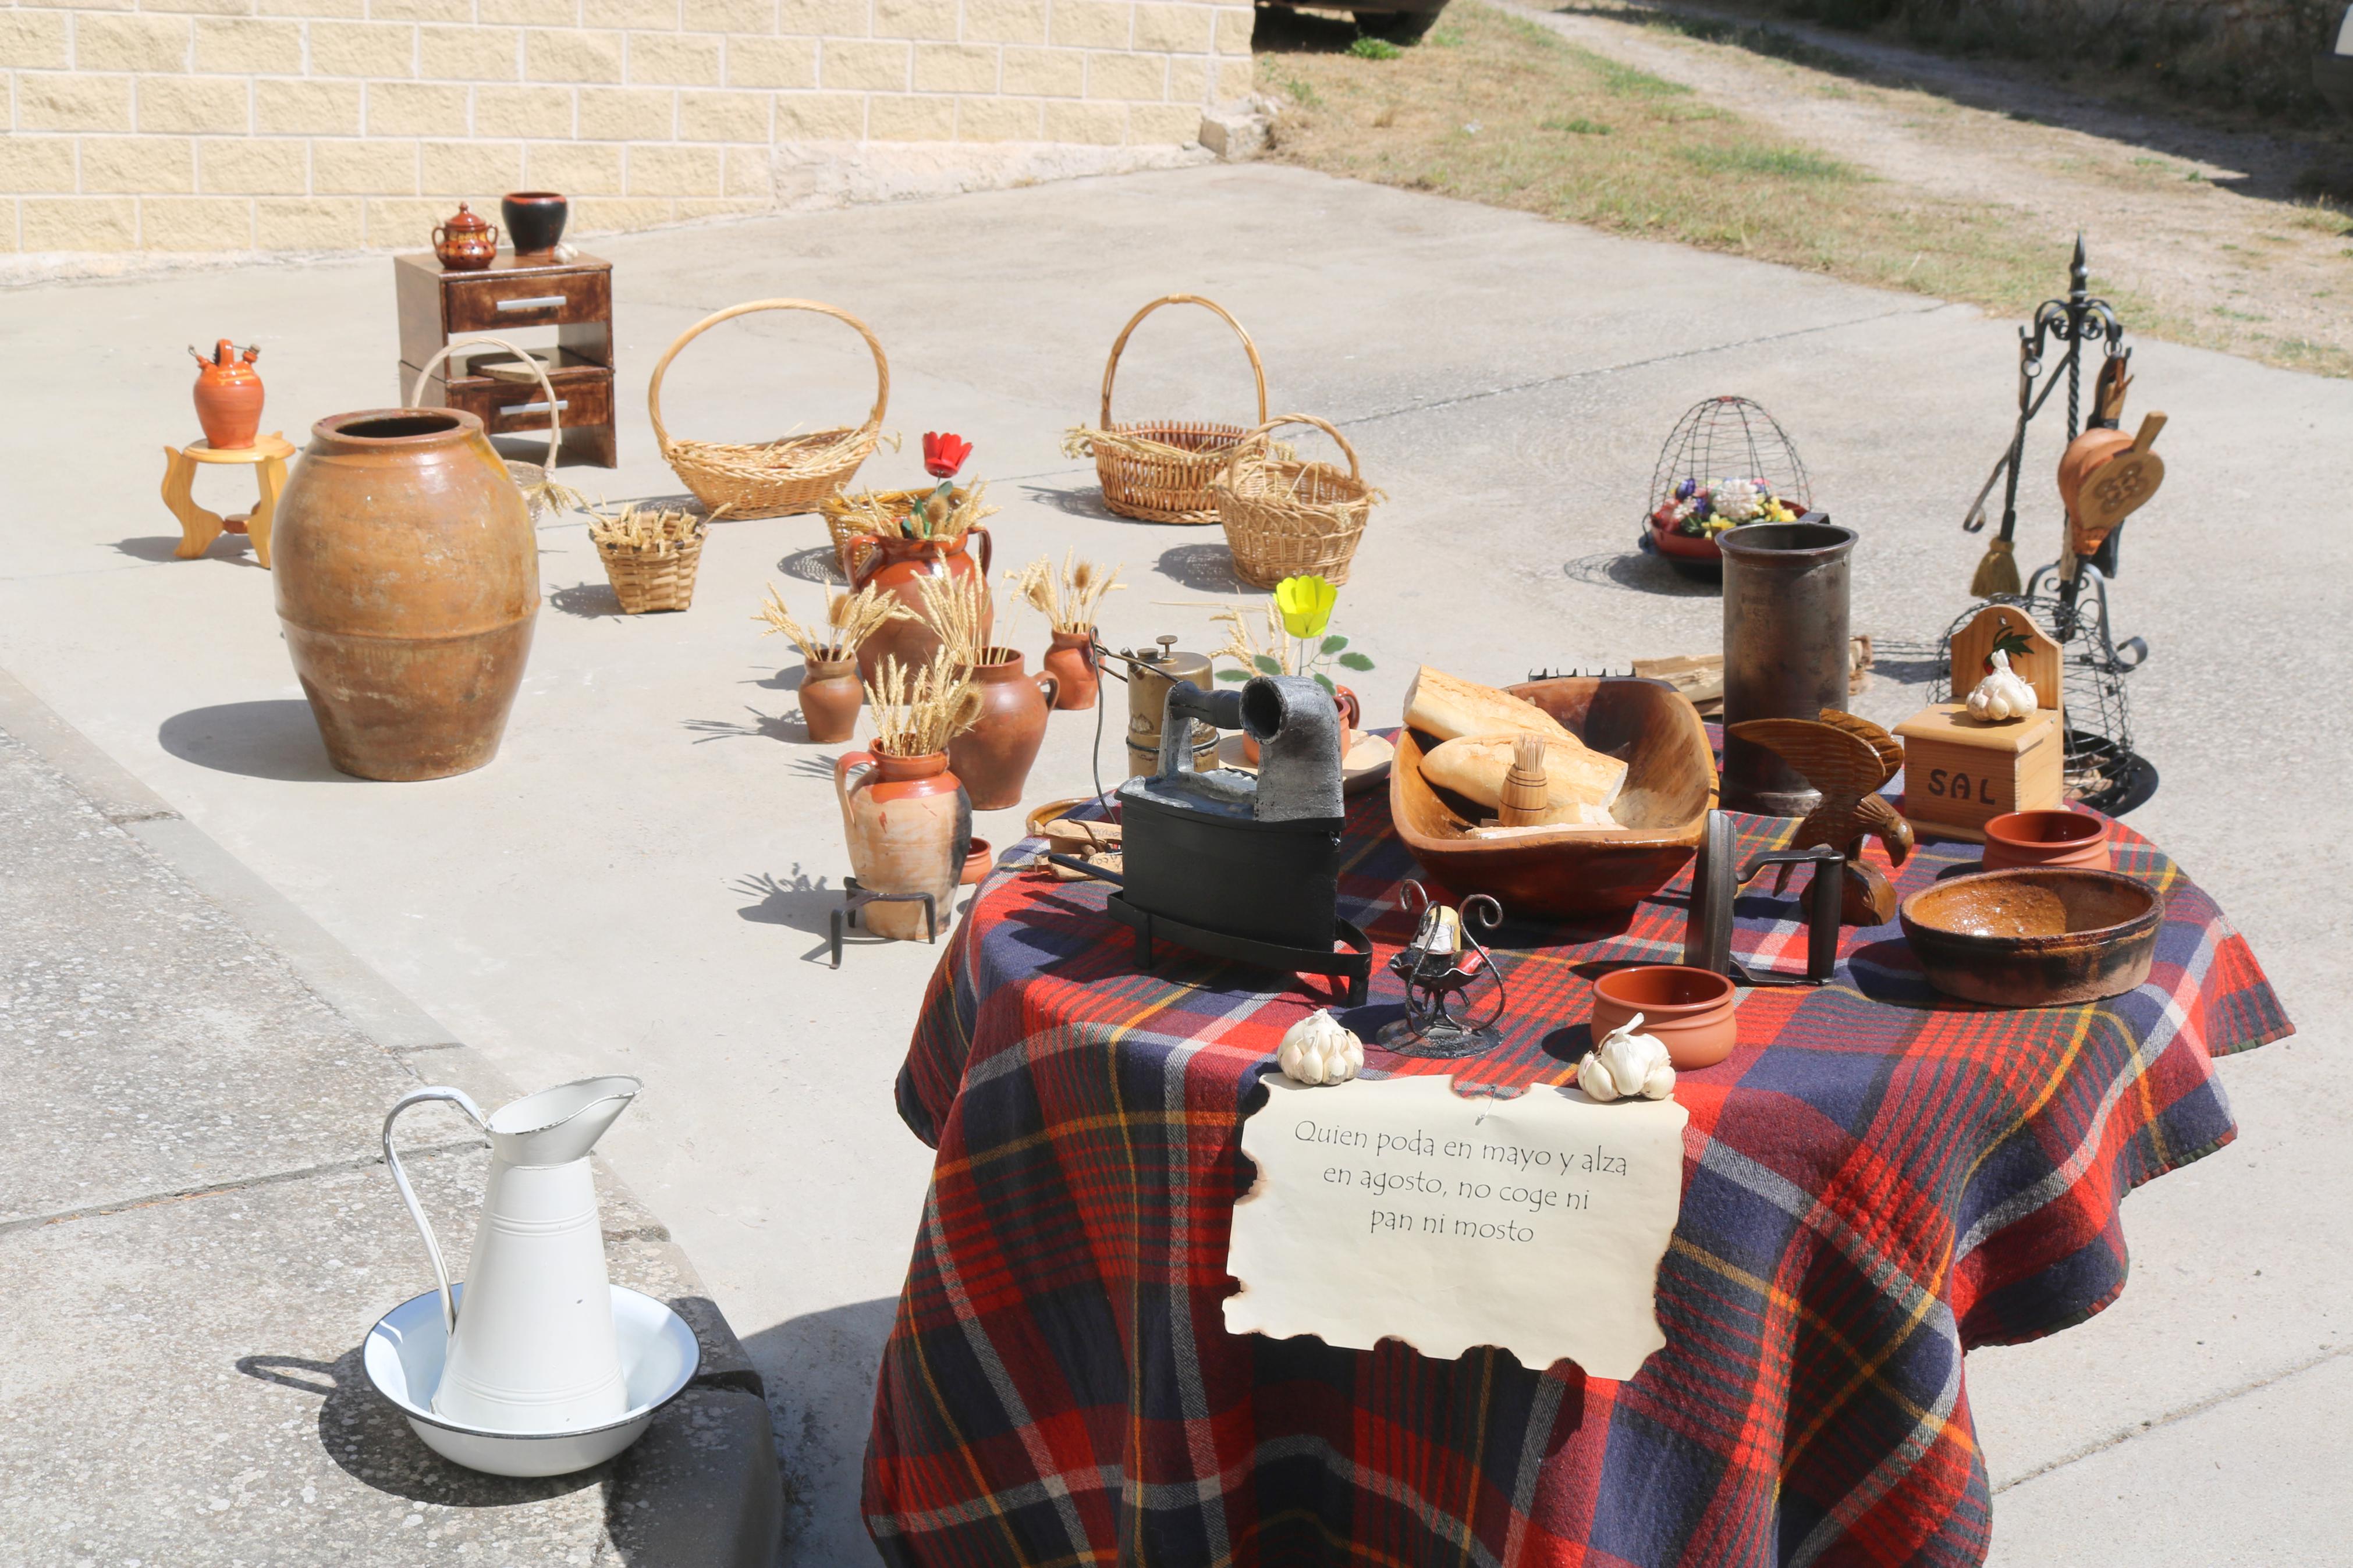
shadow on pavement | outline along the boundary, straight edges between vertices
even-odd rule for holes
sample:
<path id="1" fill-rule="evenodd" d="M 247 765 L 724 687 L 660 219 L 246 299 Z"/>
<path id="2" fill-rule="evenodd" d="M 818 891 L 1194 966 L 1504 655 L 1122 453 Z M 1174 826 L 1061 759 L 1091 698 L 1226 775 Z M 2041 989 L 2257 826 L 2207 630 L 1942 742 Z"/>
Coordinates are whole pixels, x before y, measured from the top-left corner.
<path id="1" fill-rule="evenodd" d="M 167 563 L 181 559 L 175 554 L 183 541 L 177 536 L 151 536 L 123 539 L 112 542 L 110 548 L 127 556 L 151 563 Z M 191 559 L 226 561 L 259 569 L 259 563 L 252 556 L 248 536 L 224 531 L 207 549 L 204 555 Z"/>
<path id="2" fill-rule="evenodd" d="M 882 1352 L 896 1313 L 896 1297 L 884 1297 L 809 1313 L 742 1337 L 745 1350 L 767 1387 L 787 1503 L 786 1563 L 796 1568 L 839 1568 L 879 1562 L 859 1513 L 860 1475 Z"/>
<path id="3" fill-rule="evenodd" d="M 1646 551 L 1608 551 L 1567 562 L 1562 570 L 1571 580 L 1597 586 L 1625 588 L 1662 596 L 1709 597 L 1721 596 L 1720 584 L 1683 576 L 1662 557 Z"/>
<path id="4" fill-rule="evenodd" d="M 188 710 L 164 720 L 158 730 L 158 742 L 171 755 L 208 769 L 251 777 L 290 782 L 359 783 L 331 765 L 308 702 L 297 699 L 281 699 L 229 703 Z"/>
<path id="5" fill-rule="evenodd" d="M 1201 593 L 1253 593 L 1233 572 L 1229 548 L 1220 540 L 1217 542 L 1206 542 L 1174 546 L 1163 552 L 1156 561 L 1156 571 L 1185 587 Z"/>
<path id="6" fill-rule="evenodd" d="M 745 710 L 753 722 L 715 719 L 685 721 L 682 727 L 697 733 L 696 745 L 725 738 L 759 738 L 798 742 L 809 740 L 805 721 L 797 712 L 788 715 L 767 715 L 747 706 Z"/>
<path id="7" fill-rule="evenodd" d="M 776 569 L 786 576 L 806 582 L 838 586 L 844 583 L 832 546 L 826 545 L 804 549 L 783 557 L 776 563 Z"/>
<path id="8" fill-rule="evenodd" d="M 627 618 L 609 583 L 588 582 L 551 591 L 547 597 L 550 605 L 563 613 L 582 618 Z"/>

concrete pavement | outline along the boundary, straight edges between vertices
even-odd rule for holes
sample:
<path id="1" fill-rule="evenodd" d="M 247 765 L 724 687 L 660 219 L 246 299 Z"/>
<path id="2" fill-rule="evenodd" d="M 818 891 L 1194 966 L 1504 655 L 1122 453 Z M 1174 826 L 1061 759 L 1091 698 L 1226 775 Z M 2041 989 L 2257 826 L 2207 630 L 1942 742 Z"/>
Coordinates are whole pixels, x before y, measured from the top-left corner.
<path id="1" fill-rule="evenodd" d="M 846 866 L 823 756 L 799 742 L 788 652 L 748 619 L 765 580 L 815 605 L 824 534 L 808 517 L 719 525 L 688 615 L 619 618 L 576 521 L 541 531 L 547 608 L 505 752 L 491 769 L 432 785 L 364 785 L 328 770 L 271 618 L 268 577 L 225 542 L 202 563 L 172 562 L 156 447 L 190 436 L 181 343 L 226 333 L 263 343 L 271 428 L 395 400 L 390 262 L 381 259 L 0 296 L 0 331 L 47 375 L 0 433 L 12 551 L 0 569 L 0 663 L 518 1082 L 628 1069 L 650 1088 L 605 1147 L 700 1267 L 767 1382 L 796 1512 L 797 1562 L 868 1561 L 854 1500 L 871 1385 L 930 1162 L 891 1114 L 890 1087 L 934 952 L 920 946 L 860 946 L 837 975 L 812 960 Z M 1391 715 L 1418 660 L 1490 679 L 1713 647 L 1718 604 L 1627 553 L 1659 441 L 1685 405 L 1721 390 L 1759 397 L 1798 438 L 1828 511 L 1860 529 L 1854 616 L 1888 655 L 1862 710 L 1892 721 L 1923 701 L 1934 637 L 1959 609 L 1979 545 L 1954 525 L 2009 429 L 2013 328 L 1957 307 L 1281 168 L 1225 165 L 615 240 L 624 467 L 565 476 L 615 499 L 676 493 L 642 415 L 645 377 L 671 336 L 711 309 L 780 294 L 834 300 L 871 321 L 892 359 L 892 429 L 964 432 L 991 488 L 1001 562 L 1080 548 L 1128 568 L 1103 619 L 1111 640 L 1210 644 L 1205 599 L 1233 595 L 1218 534 L 1109 520 L 1059 435 L 1093 416 L 1103 353 L 1137 304 L 1177 289 L 1216 297 L 1249 325 L 1269 366 L 1272 402 L 1340 421 L 1386 491 L 1336 620 L 1379 665 L 1359 686 L 1374 715 Z M 2353 387 L 2144 342 L 2135 405 L 2168 411 L 2168 489 L 2133 527 L 2116 615 L 2156 648 L 2131 690 L 2142 743 L 2165 782 L 2135 822 L 2176 853 L 2251 935 L 2305 1035 L 2221 1066 L 2243 1128 L 2240 1142 L 2130 1200 L 2135 1281 L 2103 1317 L 2041 1344 L 1972 1357 L 1968 1390 L 1997 1486 L 1998 1560 L 2047 1563 L 2057 1530 L 2160 1545 L 2205 1519 L 2258 1539 L 2285 1469 L 2224 1477 L 2176 1458 L 2170 1417 L 2257 1397 L 2314 1414 L 2345 1330 L 2347 1071 L 2330 1047 L 2349 994 L 2338 780 L 2351 751 L 2322 681 L 2353 544 L 2338 528 L 2290 529 L 2281 490 L 2353 416 Z M 712 332 L 680 357 L 664 388 L 674 433 L 740 441 L 856 418 L 872 397 L 863 346 L 834 322 L 764 315 Z M 1140 330 L 1121 366 L 1120 411 L 1230 417 L 1247 411 L 1247 366 L 1219 323 L 1170 309 Z M 1057 715 L 1029 795 L 1084 794 L 1092 715 Z M 2056 541 L 2047 432 L 2020 554 L 2042 560 Z M 861 479 L 913 484 L 915 460 L 884 451 Z M 978 823 L 999 844 L 1019 833 L 1009 812 Z"/>

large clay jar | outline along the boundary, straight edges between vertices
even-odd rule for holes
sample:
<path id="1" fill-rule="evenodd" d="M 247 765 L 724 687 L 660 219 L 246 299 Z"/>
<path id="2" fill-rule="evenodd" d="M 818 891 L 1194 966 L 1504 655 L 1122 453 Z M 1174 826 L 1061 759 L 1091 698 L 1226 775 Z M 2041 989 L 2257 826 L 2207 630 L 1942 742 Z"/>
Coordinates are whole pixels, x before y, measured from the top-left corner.
<path id="1" fill-rule="evenodd" d="M 885 893 L 928 893 L 933 896 L 939 928 L 946 927 L 971 839 L 971 803 L 944 752 L 908 758 L 860 750 L 838 758 L 834 773 L 853 874 L 862 889 Z M 868 903 L 858 913 L 859 923 L 876 934 L 898 940 L 927 939 L 923 905 L 912 901 Z"/>
<path id="2" fill-rule="evenodd" d="M 855 659 L 838 660 L 807 660 L 798 694 L 803 719 L 810 742 L 832 743 L 850 739 L 864 699 Z"/>
<path id="3" fill-rule="evenodd" d="M 980 699 L 980 715 L 971 727 L 949 741 L 948 763 L 969 793 L 974 809 L 995 810 L 1017 805 L 1045 733 L 1049 710 L 1059 695 L 1055 678 L 1050 673 L 1026 674 L 1022 653 L 1009 647 L 992 647 L 984 651 L 982 663 L 971 670 L 972 683 Z"/>
<path id="4" fill-rule="evenodd" d="M 229 339 L 220 339 L 210 361 L 198 354 L 199 374 L 194 387 L 195 409 L 207 446 L 214 450 L 244 450 L 254 447 L 264 401 L 264 386 L 253 365 L 259 351 L 258 346 L 243 349 L 242 355 Z"/>
<path id="5" fill-rule="evenodd" d="M 1041 658 L 1041 669 L 1054 677 L 1059 686 L 1053 707 L 1058 710 L 1085 710 L 1093 708 L 1099 693 L 1099 676 L 1092 653 L 1093 627 L 1070 632 L 1051 631 L 1050 650 Z"/>
<path id="6" fill-rule="evenodd" d="M 277 506 L 272 543 L 276 605 L 293 662 L 334 767 L 360 777 L 396 781 L 438 778 L 479 768 L 494 756 L 524 669 L 539 599 L 536 543 L 524 501 L 473 415 L 446 409 L 394 409 L 336 416 L 318 422 Z"/>
<path id="7" fill-rule="evenodd" d="M 878 584 L 919 617 L 923 606 L 920 582 L 926 577 L 987 578 L 992 557 L 992 542 L 986 528 L 975 526 L 955 541 L 870 538 L 851 563 L 851 590 L 855 592 Z M 860 649 L 858 663 L 861 679 L 871 684 L 882 658 L 895 658 L 911 670 L 928 663 L 942 643 L 928 621 L 915 618 L 892 620 L 869 637 Z M 993 619 L 993 607 L 984 614 L 983 633 L 986 637 Z M 977 540 L 976 557 L 971 546 Z"/>

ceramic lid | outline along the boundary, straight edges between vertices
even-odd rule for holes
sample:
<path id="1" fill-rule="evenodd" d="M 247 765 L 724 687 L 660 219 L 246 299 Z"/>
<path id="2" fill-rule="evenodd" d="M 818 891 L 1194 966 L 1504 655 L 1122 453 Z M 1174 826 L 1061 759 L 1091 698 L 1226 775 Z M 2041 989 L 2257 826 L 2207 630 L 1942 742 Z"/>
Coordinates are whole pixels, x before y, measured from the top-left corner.
<path id="1" fill-rule="evenodd" d="M 451 234 L 485 231 L 491 226 L 487 220 L 477 215 L 472 214 L 468 204 L 461 202 L 458 213 L 447 220 L 443 226 Z"/>

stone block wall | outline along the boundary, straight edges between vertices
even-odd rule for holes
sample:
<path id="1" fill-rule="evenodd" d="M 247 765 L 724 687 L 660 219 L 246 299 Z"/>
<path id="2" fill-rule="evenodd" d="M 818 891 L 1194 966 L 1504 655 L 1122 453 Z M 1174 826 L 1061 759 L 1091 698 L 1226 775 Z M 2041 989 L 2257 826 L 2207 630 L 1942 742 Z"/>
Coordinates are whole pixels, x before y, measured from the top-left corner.
<path id="1" fill-rule="evenodd" d="M 1250 92 L 1251 8 L 1211 0 L 51 0 L 0 11 L 0 251 L 329 249 L 417 246 L 464 198 L 496 222 L 496 197 L 509 189 L 554 189 L 571 195 L 580 232 L 610 231 L 771 208 L 807 184 L 810 167 L 923 142 L 934 164 L 1004 159 L 1022 144 L 1168 150 L 1196 142 L 1204 108 Z"/>

